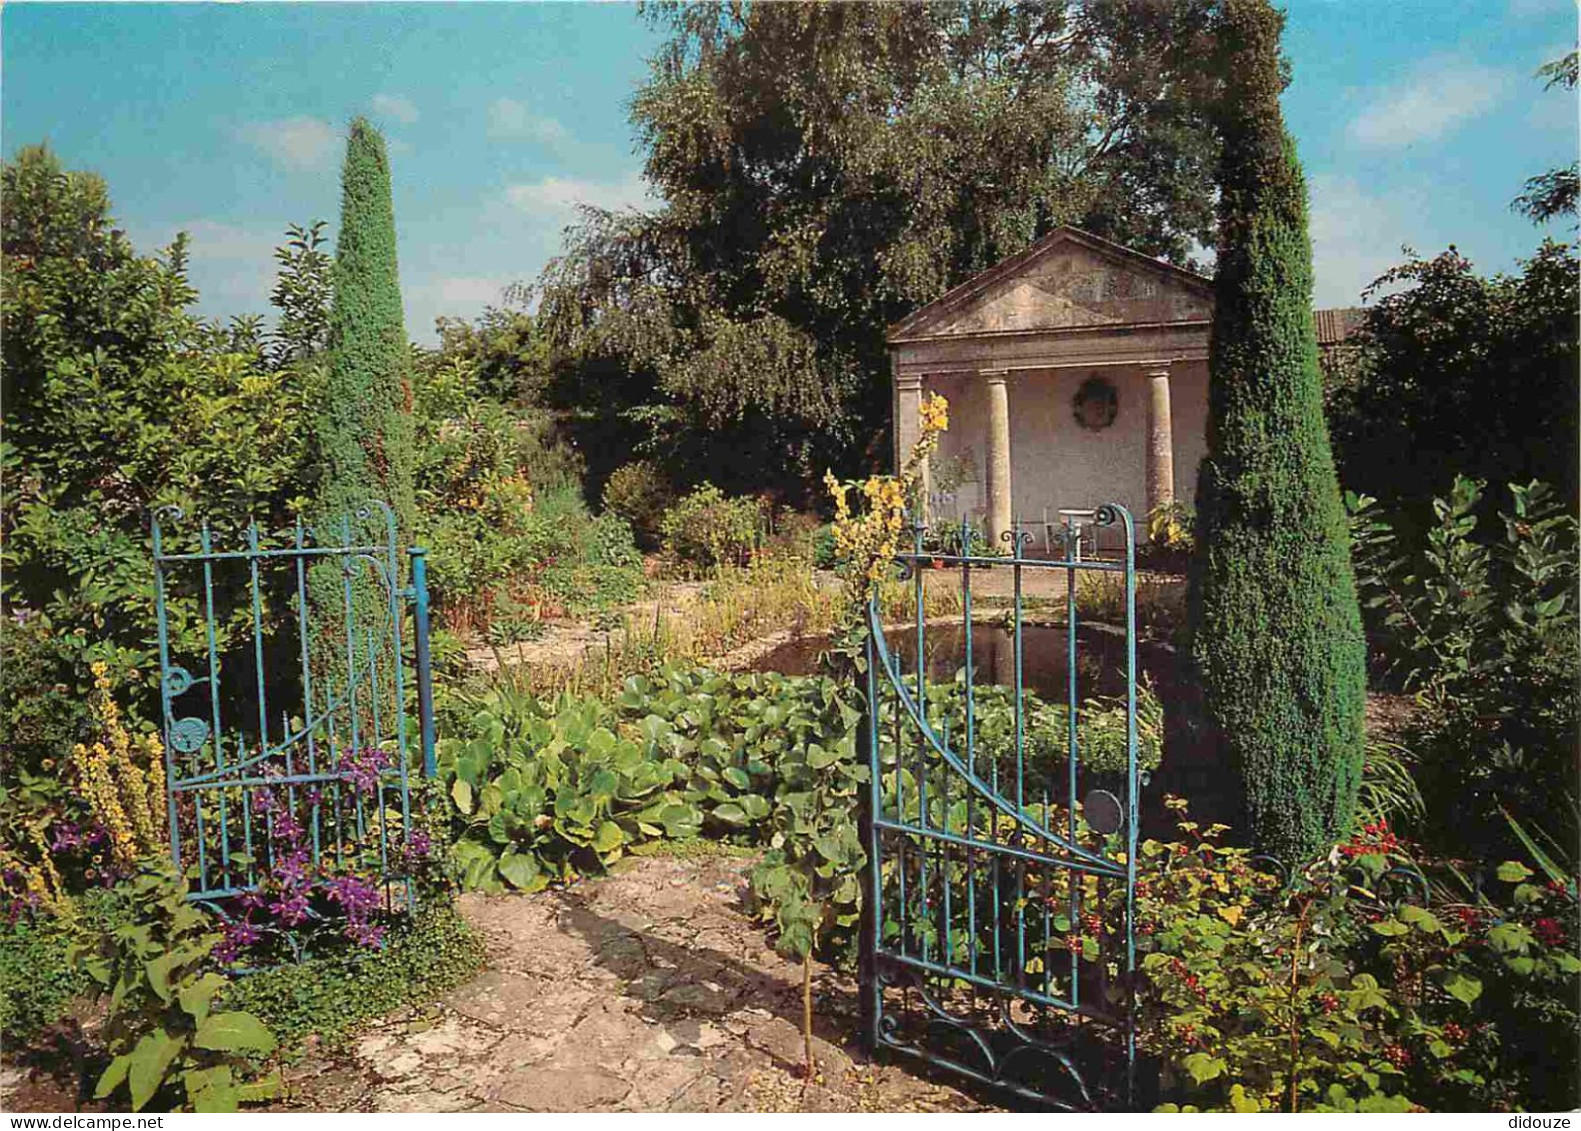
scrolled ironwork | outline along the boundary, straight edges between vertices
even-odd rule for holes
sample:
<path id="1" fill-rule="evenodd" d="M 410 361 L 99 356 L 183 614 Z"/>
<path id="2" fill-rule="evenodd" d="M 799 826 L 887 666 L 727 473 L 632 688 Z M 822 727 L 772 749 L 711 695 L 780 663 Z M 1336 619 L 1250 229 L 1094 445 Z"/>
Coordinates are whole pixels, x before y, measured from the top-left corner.
<path id="1" fill-rule="evenodd" d="M 169 746 L 175 751 L 186 754 L 193 754 L 202 749 L 208 741 L 210 734 L 209 724 L 202 719 L 190 716 L 177 719 L 171 722 L 167 730 Z"/>
<path id="2" fill-rule="evenodd" d="M 1014 568 L 1014 601 L 1007 616 L 1012 647 L 1014 742 L 987 756 L 973 721 L 976 669 L 971 658 L 970 569 L 1005 558 L 970 551 L 970 524 L 961 524 L 961 550 L 931 555 L 959 568 L 965 612 L 965 666 L 953 685 L 961 702 L 941 708 L 926 673 L 928 621 L 914 586 L 916 671 L 889 642 L 877 602 L 869 602 L 867 654 L 869 791 L 863 798 L 867 860 L 863 957 L 866 1030 L 877 1043 L 1057 1107 L 1093 1107 L 1123 1090 L 1098 1087 L 1062 1038 L 1051 1041 L 1017 1012 L 1082 1019 L 1079 1029 L 1107 1032 L 1098 1063 L 1124 1064 L 1124 1103 L 1134 1095 L 1134 999 L 1109 995 L 1110 978 L 1130 988 L 1136 969 L 1134 910 L 1139 772 L 1137 767 L 1134 525 L 1124 507 L 1110 503 L 1097 512 L 1103 523 L 1122 526 L 1124 560 L 1039 560 L 1025 557 L 1034 534 L 1016 527 L 999 534 Z M 1124 572 L 1128 605 L 1124 665 L 1128 719 L 1124 798 L 1113 798 L 1122 831 L 1095 840 L 1077 829 L 1079 743 L 1072 725 L 1063 767 L 1028 765 L 1023 734 L 1022 571 L 1040 568 L 1065 571 L 1073 598 L 1076 575 L 1082 570 Z M 1125 889 L 1123 929 L 1105 934 L 1098 960 L 1070 952 L 1051 919 L 1077 920 L 1117 887 Z M 895 557 L 909 578 L 924 559 L 921 529 L 913 525 L 912 549 Z M 1072 721 L 1081 707 L 1073 675 L 1066 695 Z M 1077 671 L 1075 631 L 1068 636 L 1068 668 Z M 913 650 L 908 625 L 904 652 Z"/>

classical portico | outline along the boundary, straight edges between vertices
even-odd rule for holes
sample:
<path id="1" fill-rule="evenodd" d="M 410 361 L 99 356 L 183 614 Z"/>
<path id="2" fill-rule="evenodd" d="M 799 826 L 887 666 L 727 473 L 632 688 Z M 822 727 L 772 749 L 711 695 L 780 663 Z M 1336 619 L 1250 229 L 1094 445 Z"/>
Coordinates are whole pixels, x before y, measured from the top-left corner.
<path id="1" fill-rule="evenodd" d="M 888 339 L 892 360 L 897 464 L 916 441 L 922 393 L 939 392 L 951 402 L 951 427 L 927 470 L 933 497 L 957 516 L 982 517 L 995 544 L 1014 525 L 1033 530 L 1060 511 L 1117 502 L 1129 508 L 1143 527 L 1148 513 L 1173 500 L 1192 503 L 1196 468 L 1205 450 L 1208 333 L 1212 314 L 1212 287 L 1205 278 L 1067 226 L 968 281 L 891 327 Z"/>

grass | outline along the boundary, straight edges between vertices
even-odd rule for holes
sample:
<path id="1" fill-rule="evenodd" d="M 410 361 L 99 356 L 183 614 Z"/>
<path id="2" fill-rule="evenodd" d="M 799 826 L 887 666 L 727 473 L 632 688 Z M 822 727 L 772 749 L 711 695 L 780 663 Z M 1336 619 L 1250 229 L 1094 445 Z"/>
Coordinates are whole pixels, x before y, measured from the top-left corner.
<path id="1" fill-rule="evenodd" d="M 749 566 L 720 568 L 699 596 L 676 615 L 657 611 L 650 617 L 625 616 L 603 643 L 573 659 L 528 666 L 503 664 L 486 678 L 520 691 L 541 695 L 565 692 L 606 696 L 619 689 L 628 677 L 664 663 L 710 663 L 744 645 L 778 633 L 789 633 L 793 639 L 831 634 L 842 618 L 842 591 L 836 586 L 819 586 L 807 560 L 797 555 L 763 554 Z M 880 587 L 879 600 L 886 619 L 913 616 L 913 590 L 908 583 L 888 582 Z M 936 588 L 928 590 L 924 606 L 928 617 L 957 615 L 963 610 L 959 592 Z"/>

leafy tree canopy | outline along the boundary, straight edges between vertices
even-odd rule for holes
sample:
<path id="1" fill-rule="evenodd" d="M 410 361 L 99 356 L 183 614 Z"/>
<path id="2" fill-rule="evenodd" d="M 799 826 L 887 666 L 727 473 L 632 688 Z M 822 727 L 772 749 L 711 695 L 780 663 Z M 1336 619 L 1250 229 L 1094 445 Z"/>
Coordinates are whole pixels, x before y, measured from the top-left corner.
<path id="1" fill-rule="evenodd" d="M 1213 238 L 1213 141 L 1198 112 L 1204 68 L 1188 65 L 1202 47 L 1205 17 L 1201 0 L 1015 5 L 957 0 L 927 5 L 663 4 L 648 12 L 672 34 L 633 103 L 633 118 L 647 154 L 645 173 L 664 203 L 649 211 L 587 210 L 540 282 L 543 326 L 559 360 L 556 396 L 583 409 L 584 448 L 615 463 L 635 453 L 664 455 L 677 468 L 706 466 L 712 480 L 738 490 L 810 478 L 829 464 L 852 472 L 888 449 L 885 325 L 1064 222 L 1176 260 Z"/>
<path id="2" fill-rule="evenodd" d="M 1571 247 L 1546 240 L 1516 275 L 1483 276 L 1453 247 L 1428 260 L 1413 256 L 1377 280 L 1367 294 L 1403 286 L 1370 305 L 1350 364 L 1331 376 L 1328 411 L 1343 486 L 1370 495 L 1410 514 L 1424 514 L 1452 471 L 1495 484 L 1541 480 L 1565 488 L 1573 506 L 1577 496 L 1574 443 L 1578 425 L 1576 380 L 1580 266 Z"/>
<path id="3" fill-rule="evenodd" d="M 1572 162 L 1568 167 L 1560 166 L 1528 179 L 1522 192 L 1512 204 L 1515 209 L 1537 223 L 1544 223 L 1555 217 L 1568 214 L 1574 217 L 1577 211 L 1578 163 Z M 1539 68 L 1538 77 L 1544 80 L 1545 90 L 1557 87 L 1574 91 L 1578 80 L 1578 55 L 1575 50 Z"/>

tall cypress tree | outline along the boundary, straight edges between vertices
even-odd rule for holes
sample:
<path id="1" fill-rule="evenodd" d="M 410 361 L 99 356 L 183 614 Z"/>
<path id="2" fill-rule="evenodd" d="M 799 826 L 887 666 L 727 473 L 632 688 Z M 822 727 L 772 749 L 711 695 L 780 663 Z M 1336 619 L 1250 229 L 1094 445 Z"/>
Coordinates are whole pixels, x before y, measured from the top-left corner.
<path id="1" fill-rule="evenodd" d="M 321 545 L 339 542 L 346 522 L 358 543 L 382 545 L 388 533 L 378 509 L 359 519 L 373 501 L 384 501 L 395 514 L 398 547 L 404 548 L 412 532 L 414 518 L 412 388 L 399 282 L 389 164 L 382 135 L 360 117 L 351 124 L 342 176 L 342 209 L 333 274 L 334 291 L 329 322 L 326 383 L 315 430 L 319 477 L 314 525 Z M 315 568 L 312 581 L 319 655 L 316 697 L 345 686 L 347 602 L 341 569 L 333 562 Z M 367 631 L 388 642 L 390 593 L 383 584 L 398 585 L 401 578 L 380 579 L 360 558 L 350 563 L 352 618 L 356 628 L 355 649 L 361 670 Z M 392 654 L 383 646 L 377 647 L 381 686 L 388 676 Z"/>
<path id="2" fill-rule="evenodd" d="M 394 510 L 401 539 L 410 536 L 414 516 L 412 390 L 399 280 L 389 166 L 383 137 L 365 119 L 357 118 L 351 125 L 342 177 L 342 208 L 333 279 L 334 293 L 330 317 L 326 397 L 316 424 L 321 463 L 320 512 L 324 517 L 349 513 L 373 499 L 383 500 Z"/>
<path id="3" fill-rule="evenodd" d="M 1323 412 L 1312 302 L 1312 272 L 1305 186 L 1292 140 L 1283 126 L 1279 100 L 1284 81 L 1278 49 L 1283 17 L 1264 0 L 1223 0 L 1219 33 L 1224 85 L 1216 115 L 1222 141 L 1220 222 L 1206 456 L 1199 468 L 1199 535 L 1189 590 L 1190 654 L 1201 685 L 1206 719 L 1243 783 L 1251 834 L 1257 847 L 1293 862 L 1331 843 L 1350 829 L 1364 753 L 1365 649 L 1349 552 L 1348 532 Z"/>

